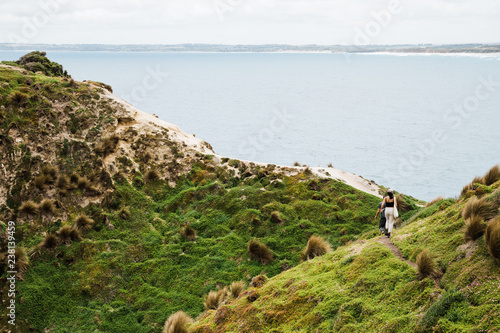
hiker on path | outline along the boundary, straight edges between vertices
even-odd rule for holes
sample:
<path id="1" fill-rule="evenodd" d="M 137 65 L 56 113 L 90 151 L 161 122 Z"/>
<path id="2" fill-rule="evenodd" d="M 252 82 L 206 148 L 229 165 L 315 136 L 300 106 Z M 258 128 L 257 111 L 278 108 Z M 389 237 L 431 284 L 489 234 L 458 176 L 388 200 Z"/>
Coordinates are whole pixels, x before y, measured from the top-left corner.
<path id="1" fill-rule="evenodd" d="M 381 215 L 379 223 L 379 228 L 381 232 L 381 234 L 385 234 L 386 232 L 385 225 L 386 225 L 385 206 L 382 206 L 382 202 L 380 202 L 378 206 L 378 209 L 375 216 L 375 219 L 377 219 L 379 213 L 381 213 Z"/>
<path id="2" fill-rule="evenodd" d="M 395 197 L 394 196 L 394 192 L 391 188 L 387 192 L 387 196 L 385 196 L 382 203 L 382 207 L 386 206 L 385 207 L 385 211 L 386 223 L 385 229 L 387 229 L 387 231 L 386 235 L 390 238 L 394 224 L 395 216 L 394 217 L 395 211 L 396 209 L 397 211 L 397 202 Z"/>

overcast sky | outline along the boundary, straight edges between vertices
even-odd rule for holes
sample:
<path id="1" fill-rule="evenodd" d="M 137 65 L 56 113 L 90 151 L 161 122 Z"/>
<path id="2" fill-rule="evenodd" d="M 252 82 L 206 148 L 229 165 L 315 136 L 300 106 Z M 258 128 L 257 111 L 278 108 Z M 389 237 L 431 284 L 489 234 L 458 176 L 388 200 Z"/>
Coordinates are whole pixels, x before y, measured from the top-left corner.
<path id="1" fill-rule="evenodd" d="M 152 44 L 200 43 L 253 44 L 281 43 L 292 44 L 371 44 L 432 43 L 437 44 L 470 43 L 500 43 L 500 1 L 495 0 L 271 0 L 43 0 L 0 0 L 0 42 L 61 43 Z"/>

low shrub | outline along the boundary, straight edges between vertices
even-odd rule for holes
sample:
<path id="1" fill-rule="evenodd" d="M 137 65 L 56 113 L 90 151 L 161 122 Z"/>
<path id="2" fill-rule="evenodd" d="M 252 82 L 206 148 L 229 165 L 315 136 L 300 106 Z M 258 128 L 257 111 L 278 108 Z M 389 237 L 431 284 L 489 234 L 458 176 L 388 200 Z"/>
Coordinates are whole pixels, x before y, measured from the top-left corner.
<path id="1" fill-rule="evenodd" d="M 253 239 L 249 241 L 248 246 L 248 251 L 251 256 L 256 260 L 261 262 L 264 265 L 271 262 L 274 258 L 272 251 L 264 244 L 257 240 L 257 239 Z"/>
<path id="2" fill-rule="evenodd" d="M 187 325 L 192 322 L 192 318 L 182 311 L 178 311 L 172 315 L 168 318 L 164 325 L 163 333 L 188 333 L 188 330 Z"/>
<path id="3" fill-rule="evenodd" d="M 434 263 L 427 249 L 422 250 L 416 259 L 418 274 L 418 278 L 421 280 L 435 273 L 435 268 Z"/>
<path id="4" fill-rule="evenodd" d="M 492 257 L 500 264 L 500 217 L 497 217 L 489 223 L 486 229 L 485 234 L 485 241 L 489 252 Z"/>
<path id="5" fill-rule="evenodd" d="M 492 202 L 485 197 L 480 198 L 472 197 L 466 204 L 462 211 L 462 217 L 466 220 L 474 216 L 482 219 L 486 221 L 492 218 L 496 215 L 497 211 L 494 206 Z"/>
<path id="6" fill-rule="evenodd" d="M 484 222 L 480 217 L 473 215 L 468 219 L 466 220 L 465 239 L 467 241 L 473 241 L 481 237 L 484 233 L 486 228 L 486 224 Z"/>
<path id="7" fill-rule="evenodd" d="M 310 260 L 317 256 L 321 256 L 331 251 L 332 249 L 329 243 L 325 241 L 322 237 L 313 235 L 309 239 L 306 248 L 302 251 L 301 255 L 301 259 L 304 261 Z"/>
<path id="8" fill-rule="evenodd" d="M 419 324 L 420 331 L 425 332 L 429 331 L 438 321 L 442 317 L 447 313 L 454 303 L 459 303 L 465 301 L 466 299 L 465 295 L 460 292 L 455 291 L 451 291 L 446 293 L 438 300 L 432 305 L 429 308 L 425 314 L 422 318 Z"/>
<path id="9" fill-rule="evenodd" d="M 241 281 L 233 281 L 230 287 L 231 294 L 233 297 L 234 298 L 238 298 L 238 297 L 245 288 L 246 286 L 245 282 Z"/>

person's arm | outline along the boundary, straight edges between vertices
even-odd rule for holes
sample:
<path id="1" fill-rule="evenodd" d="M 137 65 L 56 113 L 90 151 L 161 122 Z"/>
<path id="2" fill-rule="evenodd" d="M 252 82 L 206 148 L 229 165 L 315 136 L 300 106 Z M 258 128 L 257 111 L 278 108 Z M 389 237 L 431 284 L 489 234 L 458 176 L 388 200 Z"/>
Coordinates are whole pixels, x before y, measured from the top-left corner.
<path id="1" fill-rule="evenodd" d="M 376 220 L 378 216 L 378 215 L 381 210 L 380 208 L 379 208 L 376 213 L 375 218 Z"/>
<path id="2" fill-rule="evenodd" d="M 395 195 L 394 197 L 394 205 L 397 210 L 397 201 Z"/>

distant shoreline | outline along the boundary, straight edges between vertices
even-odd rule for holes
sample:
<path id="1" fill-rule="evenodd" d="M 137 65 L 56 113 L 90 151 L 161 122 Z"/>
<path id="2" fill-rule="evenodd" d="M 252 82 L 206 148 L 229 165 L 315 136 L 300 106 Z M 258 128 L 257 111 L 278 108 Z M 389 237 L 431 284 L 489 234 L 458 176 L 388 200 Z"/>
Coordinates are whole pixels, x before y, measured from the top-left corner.
<path id="1" fill-rule="evenodd" d="M 138 44 L 124 45 L 98 44 L 22 44 L 0 43 L 0 51 L 23 51 L 38 50 L 42 51 L 97 52 L 162 53 L 301 53 L 368 54 L 378 53 L 397 54 L 474 54 L 495 55 L 500 54 L 500 44 L 468 44 L 446 45 L 366 45 L 295 45 L 277 44 L 255 45 L 234 45 L 212 44 L 191 44 L 157 45 Z"/>

